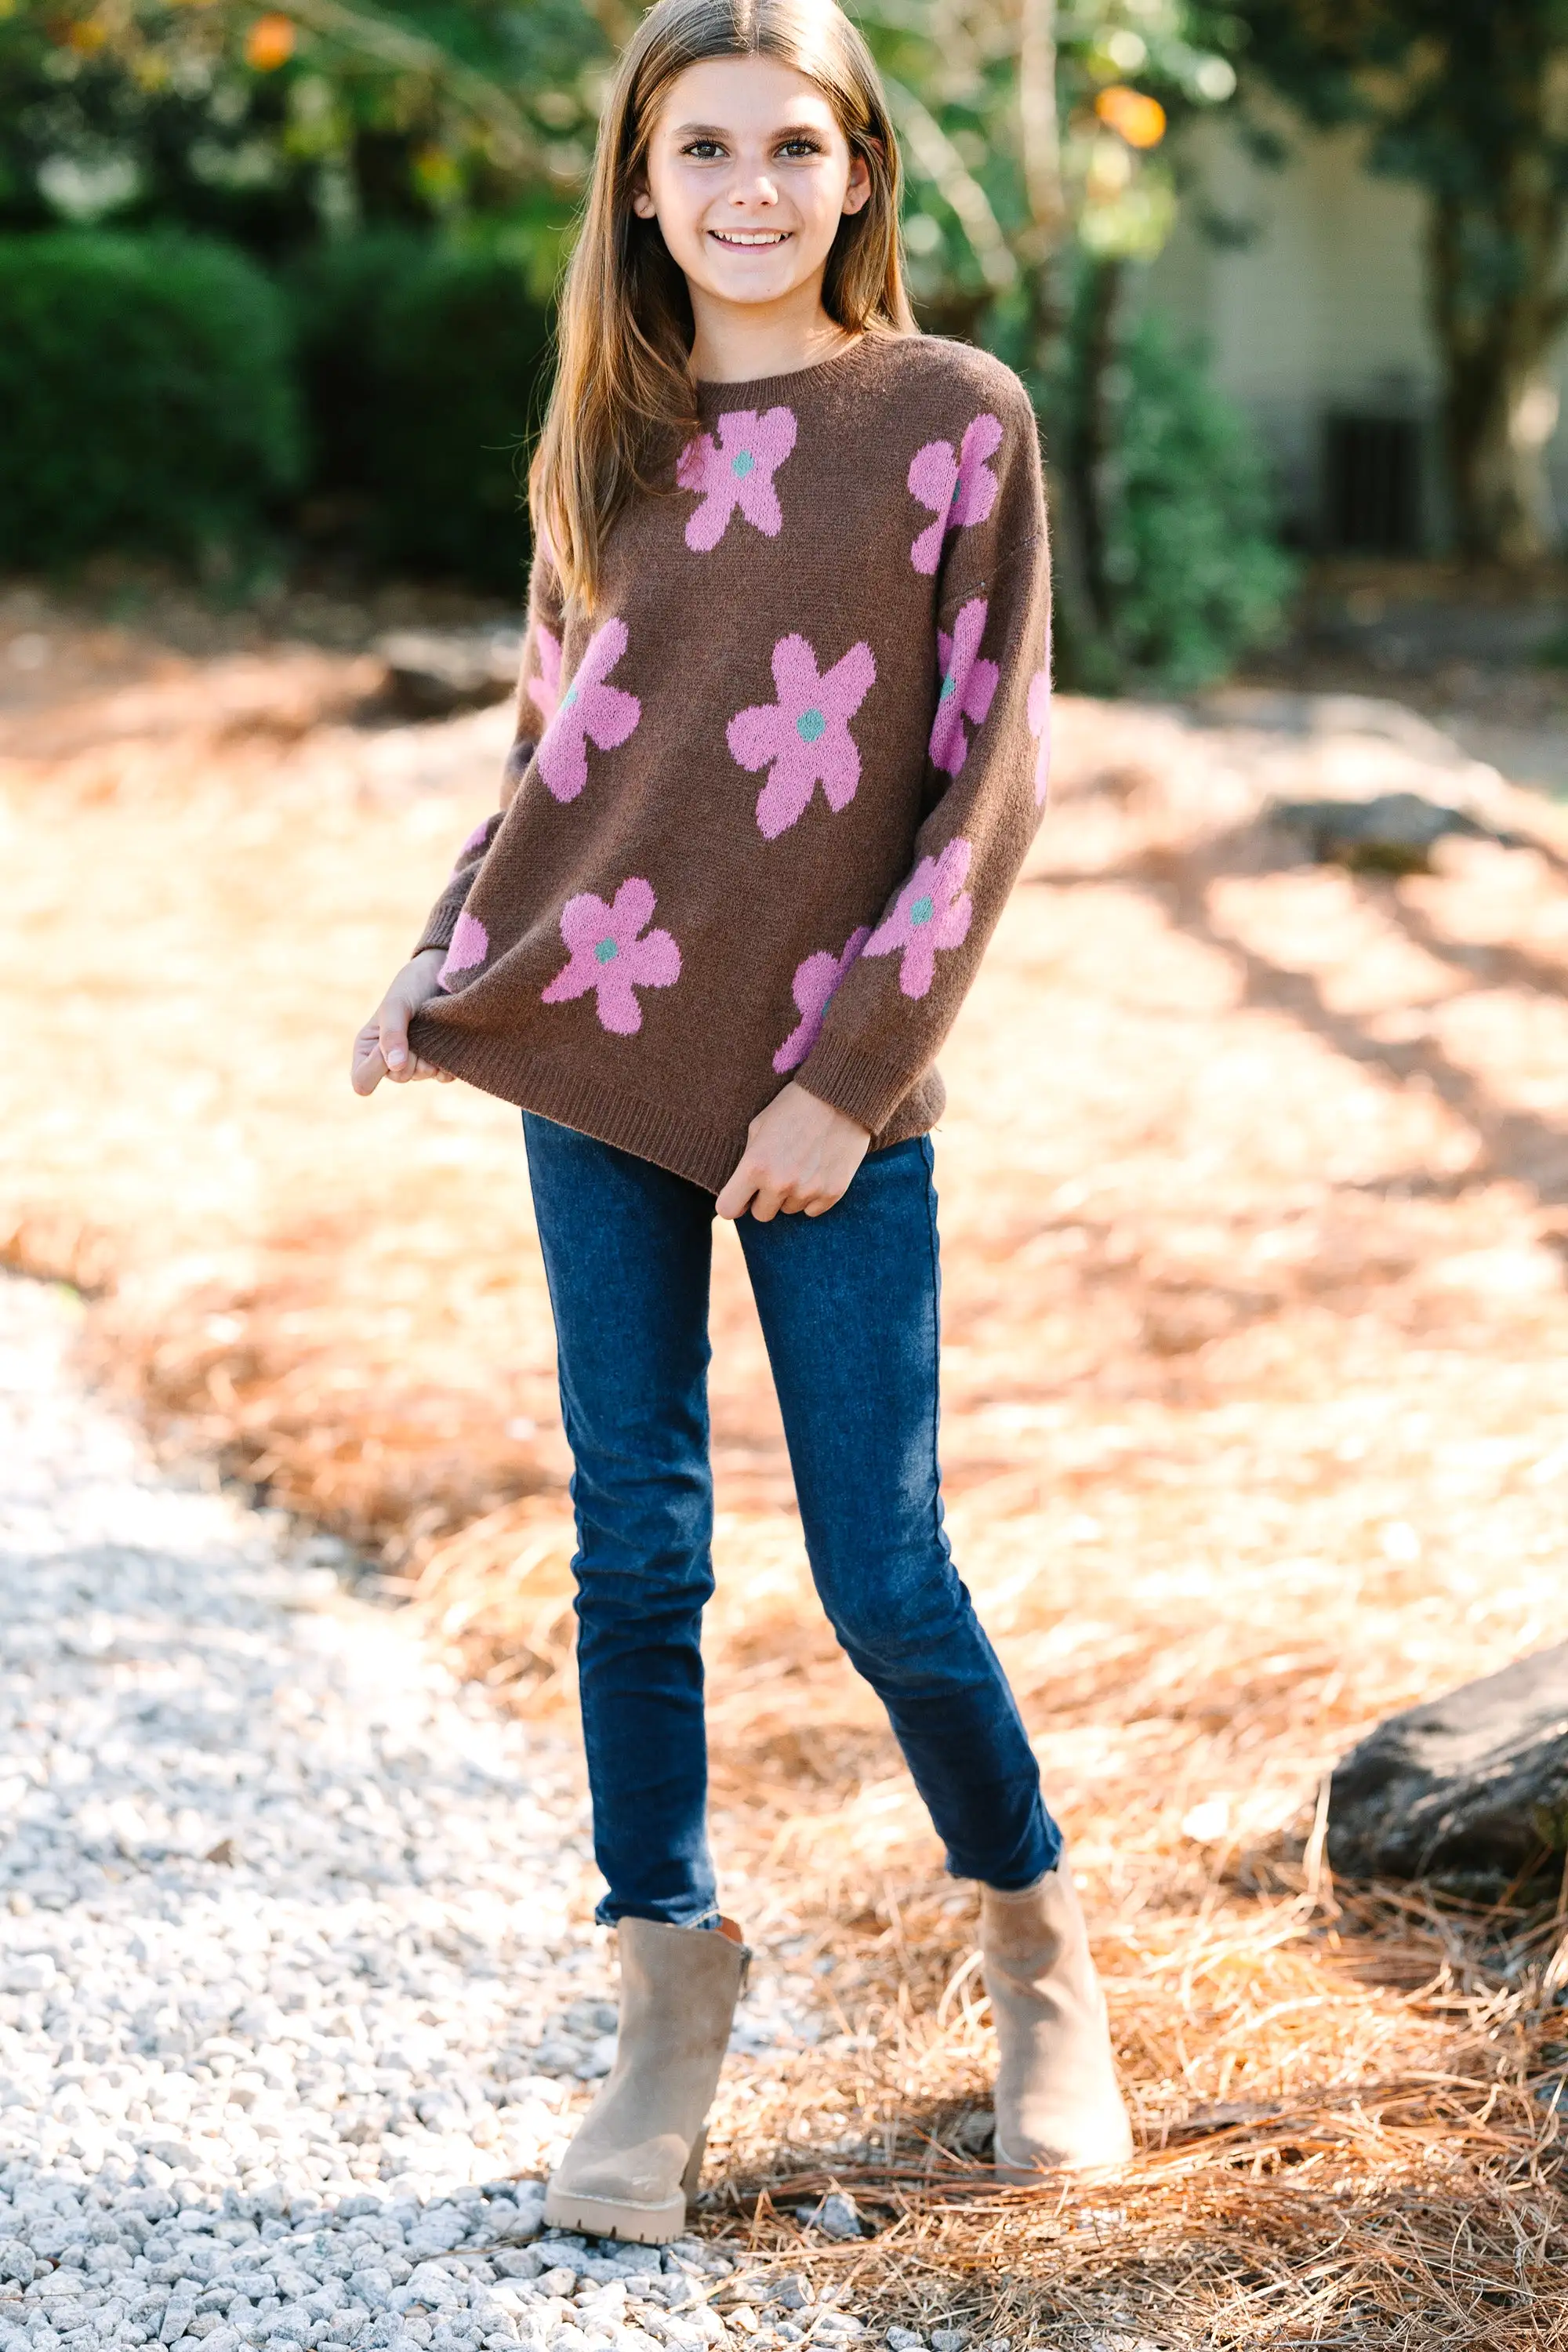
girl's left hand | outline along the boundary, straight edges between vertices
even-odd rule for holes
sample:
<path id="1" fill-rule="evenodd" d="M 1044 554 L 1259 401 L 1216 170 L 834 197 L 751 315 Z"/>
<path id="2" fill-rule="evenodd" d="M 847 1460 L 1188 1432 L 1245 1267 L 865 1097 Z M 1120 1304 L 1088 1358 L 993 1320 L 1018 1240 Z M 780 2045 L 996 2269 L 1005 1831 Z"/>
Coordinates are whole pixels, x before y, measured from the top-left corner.
<path id="1" fill-rule="evenodd" d="M 739 1164 L 717 1198 L 717 1214 L 736 1221 L 748 1211 L 758 1222 L 769 1222 L 780 1212 L 818 1216 L 833 1206 L 847 1189 L 868 1150 L 871 1137 L 860 1124 L 791 1081 L 749 1125 L 747 1147 Z"/>

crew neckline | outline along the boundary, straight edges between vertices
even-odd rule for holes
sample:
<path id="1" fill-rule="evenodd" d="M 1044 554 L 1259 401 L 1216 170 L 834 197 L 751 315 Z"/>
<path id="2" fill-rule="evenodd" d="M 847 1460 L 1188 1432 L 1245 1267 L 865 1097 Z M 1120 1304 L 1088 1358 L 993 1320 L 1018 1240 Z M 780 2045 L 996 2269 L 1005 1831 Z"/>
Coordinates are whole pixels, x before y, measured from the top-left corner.
<path id="1" fill-rule="evenodd" d="M 763 395 L 789 398 L 788 387 L 814 386 L 850 368 L 870 346 L 880 350 L 892 342 L 916 340 L 913 336 L 893 335 L 865 329 L 847 346 L 804 368 L 758 378 L 731 381 L 701 378 L 693 379 L 700 407 L 755 404 Z"/>

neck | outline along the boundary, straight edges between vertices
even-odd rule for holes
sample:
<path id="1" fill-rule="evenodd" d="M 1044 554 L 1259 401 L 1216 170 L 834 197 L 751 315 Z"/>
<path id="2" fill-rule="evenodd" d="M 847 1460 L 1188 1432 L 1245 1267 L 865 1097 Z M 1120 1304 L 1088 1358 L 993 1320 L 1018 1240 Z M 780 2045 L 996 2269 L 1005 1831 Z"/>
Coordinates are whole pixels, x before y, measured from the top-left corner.
<path id="1" fill-rule="evenodd" d="M 690 358 L 691 373 L 698 380 L 715 383 L 738 383 L 795 373 L 816 364 L 858 340 L 832 319 L 823 307 L 819 284 L 802 289 L 778 302 L 761 306 L 719 302 L 699 288 L 690 289 L 695 331 Z"/>

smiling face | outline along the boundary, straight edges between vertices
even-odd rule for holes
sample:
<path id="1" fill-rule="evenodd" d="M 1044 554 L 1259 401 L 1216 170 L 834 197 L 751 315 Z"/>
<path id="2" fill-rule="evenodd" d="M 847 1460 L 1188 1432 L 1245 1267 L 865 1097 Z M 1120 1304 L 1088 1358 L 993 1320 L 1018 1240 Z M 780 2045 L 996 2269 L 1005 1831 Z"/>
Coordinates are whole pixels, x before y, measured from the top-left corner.
<path id="1" fill-rule="evenodd" d="M 843 216 L 861 210 L 871 191 L 865 160 L 852 152 L 825 93 L 804 74 L 766 57 L 709 59 L 688 68 L 671 83 L 650 138 L 643 178 L 633 193 L 634 208 L 641 219 L 657 219 L 668 250 L 687 278 L 694 301 L 752 307 L 786 304 L 808 295 L 818 303 L 825 266 Z"/>

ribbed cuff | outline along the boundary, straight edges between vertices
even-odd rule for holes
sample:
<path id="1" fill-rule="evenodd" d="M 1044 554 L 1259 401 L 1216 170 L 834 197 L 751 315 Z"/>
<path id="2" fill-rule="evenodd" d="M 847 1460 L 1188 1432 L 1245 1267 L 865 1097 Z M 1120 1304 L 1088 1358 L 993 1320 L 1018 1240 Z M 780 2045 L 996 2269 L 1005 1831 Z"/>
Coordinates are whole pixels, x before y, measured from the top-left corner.
<path id="1" fill-rule="evenodd" d="M 429 949 L 439 949 L 444 951 L 450 948 L 458 918 L 462 911 L 466 891 L 464 897 L 450 900 L 444 897 L 433 909 L 425 928 L 410 955 L 416 955 Z"/>
<path id="2" fill-rule="evenodd" d="M 907 1097 L 914 1082 L 908 1072 L 897 1072 L 855 1049 L 830 1038 L 821 1038 L 794 1077 L 806 1090 L 862 1125 L 875 1137 L 884 1129 L 896 1107 Z"/>

